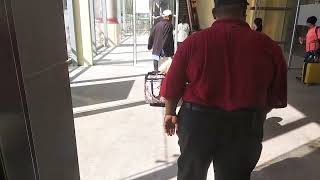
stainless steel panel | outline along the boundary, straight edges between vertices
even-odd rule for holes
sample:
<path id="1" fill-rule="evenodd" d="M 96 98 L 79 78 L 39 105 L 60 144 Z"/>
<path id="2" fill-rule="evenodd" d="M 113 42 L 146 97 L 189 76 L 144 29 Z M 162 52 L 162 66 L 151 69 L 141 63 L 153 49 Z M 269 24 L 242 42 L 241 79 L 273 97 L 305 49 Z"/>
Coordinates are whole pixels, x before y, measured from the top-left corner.
<path id="1" fill-rule="evenodd" d="M 40 170 L 39 173 L 41 179 L 50 180 L 75 180 L 79 179 L 79 173 L 75 135 L 71 98 L 68 72 L 66 63 L 43 72 L 37 76 L 25 81 L 25 88 L 27 96 L 29 113 L 33 135 L 38 165 Z"/>
<path id="2" fill-rule="evenodd" d="M 62 0 L 55 1 L 49 0 L 28 0 L 24 1 L 18 0 L 11 0 L 13 12 L 13 19 L 14 19 L 20 57 L 22 58 L 21 64 L 24 76 L 27 78 L 57 64 L 64 63 L 67 59 L 65 33 L 64 25 L 63 2 Z M 47 58 L 49 54 L 51 58 Z M 37 56 L 37 60 L 33 59 Z"/>
<path id="3" fill-rule="evenodd" d="M 10 7 L 5 0 L 0 0 L 0 58 L 1 62 L 0 69 L 0 84 L 1 82 L 0 91 L 0 145 L 2 156 L 3 165 L 7 175 L 8 180 L 36 180 L 32 155 L 32 149 L 29 142 L 29 138 L 27 128 L 23 100 L 23 95 L 20 91 L 20 86 L 19 79 L 21 79 L 21 71 L 17 70 L 18 63 L 17 65 L 18 58 L 14 52 L 14 36 L 12 33 L 12 23 L 10 20 L 11 15 L 10 12 Z"/>

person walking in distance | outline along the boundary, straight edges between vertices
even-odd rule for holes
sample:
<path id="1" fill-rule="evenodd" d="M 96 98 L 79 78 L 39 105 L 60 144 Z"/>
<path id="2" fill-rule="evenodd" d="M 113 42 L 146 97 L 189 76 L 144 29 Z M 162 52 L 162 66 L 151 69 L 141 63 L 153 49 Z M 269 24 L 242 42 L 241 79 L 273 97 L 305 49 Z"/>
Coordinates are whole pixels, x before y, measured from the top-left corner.
<path id="1" fill-rule="evenodd" d="M 188 36 L 190 32 L 190 27 L 188 23 L 187 22 L 187 18 L 184 14 L 181 19 L 179 24 L 178 25 L 178 33 L 177 31 L 178 36 L 177 40 L 178 42 L 178 46 L 180 46 L 180 45 Z"/>
<path id="2" fill-rule="evenodd" d="M 254 21 L 253 30 L 257 31 L 258 32 L 262 32 L 263 28 L 263 20 L 260 18 L 255 18 Z"/>
<path id="3" fill-rule="evenodd" d="M 174 41 L 173 34 L 172 15 L 172 11 L 170 10 L 165 10 L 162 15 L 162 20 L 158 23 L 155 26 L 151 32 L 148 42 L 148 49 L 151 50 L 152 48 L 152 55 L 154 62 L 154 71 L 158 71 L 158 70 L 160 62 L 161 60 L 162 62 L 166 60 L 174 55 Z"/>
<path id="4" fill-rule="evenodd" d="M 274 108 L 283 108 L 287 106 L 287 64 L 280 47 L 274 41 L 264 34 L 255 31 L 245 22 L 248 3 L 244 0 L 215 0 L 215 7 L 212 12 L 216 20 L 211 27 L 189 36 L 181 45 L 175 55 L 171 66 L 161 87 L 161 94 L 166 100 L 165 105 L 164 130 L 170 136 L 178 134 L 181 154 L 178 160 L 178 180 L 205 180 L 209 166 L 213 162 L 215 174 L 215 180 L 250 180 L 251 174 L 261 155 L 263 135 L 263 125 L 266 118 L 266 114 Z M 178 114 L 176 114 L 177 103 L 182 96 L 183 104 Z"/>

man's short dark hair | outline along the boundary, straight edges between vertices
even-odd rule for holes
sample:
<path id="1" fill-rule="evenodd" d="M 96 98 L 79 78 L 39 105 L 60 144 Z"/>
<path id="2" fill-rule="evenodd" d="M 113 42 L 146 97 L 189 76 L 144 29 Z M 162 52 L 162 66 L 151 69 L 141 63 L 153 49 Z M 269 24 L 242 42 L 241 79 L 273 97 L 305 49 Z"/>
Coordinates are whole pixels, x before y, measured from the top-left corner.
<path id="1" fill-rule="evenodd" d="M 309 23 L 313 25 L 315 25 L 317 22 L 317 17 L 313 16 L 312 16 L 307 19 L 307 23 Z"/>
<path id="2" fill-rule="evenodd" d="M 239 16 L 239 12 L 245 12 L 245 11 L 247 8 L 247 4 L 233 4 L 231 5 L 225 5 L 214 8 L 213 8 L 212 12 L 214 16 L 222 16 L 226 15 L 233 16 Z"/>

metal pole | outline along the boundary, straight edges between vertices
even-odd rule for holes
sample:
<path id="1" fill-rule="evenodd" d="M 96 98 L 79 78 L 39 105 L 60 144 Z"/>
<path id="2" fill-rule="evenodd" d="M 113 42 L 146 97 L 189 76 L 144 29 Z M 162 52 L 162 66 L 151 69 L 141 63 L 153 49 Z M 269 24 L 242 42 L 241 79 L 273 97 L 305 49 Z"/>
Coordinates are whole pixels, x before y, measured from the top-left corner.
<path id="1" fill-rule="evenodd" d="M 133 0 L 133 46 L 134 44 L 133 49 L 134 47 L 133 52 L 133 64 L 136 65 L 137 63 L 137 39 L 136 35 L 137 37 L 136 32 L 136 0 Z"/>
<path id="2" fill-rule="evenodd" d="M 126 18 L 126 0 L 122 0 L 122 19 L 123 23 L 122 21 L 123 24 L 122 24 L 124 32 L 128 31 L 125 29 L 127 29 Z"/>
<path id="3" fill-rule="evenodd" d="M 93 53 L 93 57 L 97 55 L 97 46 L 96 35 L 95 20 L 96 16 L 95 18 L 95 4 L 93 0 L 90 0 L 89 3 L 90 12 L 91 30 L 92 28 L 91 32 L 92 44 Z"/>
<path id="4" fill-rule="evenodd" d="M 291 66 L 292 61 L 293 49 L 294 39 L 296 32 L 296 27 L 298 20 L 299 12 L 300 8 L 300 4 L 301 0 L 298 0 L 296 12 L 295 21 L 293 30 L 291 42 L 289 56 L 288 64 L 288 68 L 292 67 Z"/>
<path id="5" fill-rule="evenodd" d="M 108 20 L 107 13 L 107 4 L 106 0 L 102 0 L 102 10 L 103 26 L 105 43 L 104 44 L 105 47 L 108 47 L 108 41 L 109 43 L 108 36 L 108 27 L 107 18 Z"/>
<path id="6" fill-rule="evenodd" d="M 174 42 L 175 52 L 176 52 L 178 45 L 177 47 L 178 41 L 177 43 L 178 39 L 178 28 L 179 14 L 179 0 L 176 0 L 176 11 L 175 15 L 176 13 L 175 24 L 175 38 Z"/>

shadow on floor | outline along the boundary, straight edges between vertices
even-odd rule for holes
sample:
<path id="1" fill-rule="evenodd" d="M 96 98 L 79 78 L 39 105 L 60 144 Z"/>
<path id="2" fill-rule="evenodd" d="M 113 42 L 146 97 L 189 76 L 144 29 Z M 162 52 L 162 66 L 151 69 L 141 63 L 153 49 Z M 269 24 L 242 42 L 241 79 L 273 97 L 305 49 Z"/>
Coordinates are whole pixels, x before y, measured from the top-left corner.
<path id="1" fill-rule="evenodd" d="M 81 75 L 83 74 L 90 69 L 89 65 L 88 67 L 86 67 L 81 70 L 74 75 L 69 78 L 70 80 L 71 83 L 73 81 Z"/>
<path id="2" fill-rule="evenodd" d="M 320 125 L 320 112 L 318 109 L 320 102 L 320 86 L 308 87 L 303 85 L 296 81 L 295 77 L 299 72 L 301 70 L 290 70 L 288 74 L 288 85 L 289 93 L 288 98 L 289 104 L 301 112 L 305 114 L 305 118 L 296 121 L 283 126 L 278 123 L 284 120 L 280 117 L 272 117 L 268 119 L 265 124 L 265 140 L 271 139 L 301 127 L 310 123 L 316 123 Z M 302 157 L 294 158 L 288 158 L 284 160 L 266 167 L 258 171 L 253 173 L 252 180 L 320 180 L 319 161 L 320 163 L 320 150 L 317 146 L 313 152 Z M 176 165 L 147 174 L 135 179 L 138 180 L 147 180 L 160 179 L 167 180 L 176 176 L 177 170 Z M 283 153 L 282 157 L 285 157 Z"/>
<path id="3" fill-rule="evenodd" d="M 320 178 L 319 164 L 320 160 L 320 150 L 319 148 L 312 152 L 312 153 L 302 157 L 293 158 L 289 158 L 279 162 L 271 165 L 259 171 L 253 173 L 252 178 L 252 180 L 319 180 Z"/>
<path id="4" fill-rule="evenodd" d="M 132 175 L 124 178 L 119 179 L 121 180 L 169 180 L 177 176 L 177 172 L 178 168 L 176 163 L 172 163 L 168 164 L 165 164 L 149 169 Z M 156 169 L 160 169 L 161 170 L 156 170 Z M 163 167 L 165 168 L 162 168 Z M 151 173 L 148 173 L 149 172 Z"/>
<path id="5" fill-rule="evenodd" d="M 116 61 L 112 61 L 108 59 L 104 60 L 100 60 L 96 62 L 98 63 L 95 64 L 100 65 L 115 65 L 126 64 L 130 64 L 131 62 L 131 64 L 135 61 L 131 60 L 128 61 L 126 60 L 120 61 L 122 60 Z M 153 59 L 145 59 L 143 60 L 138 60 L 138 62 L 153 62 Z"/>
<path id="6" fill-rule="evenodd" d="M 141 77 L 146 75 L 144 74 L 136 74 L 138 75 L 123 76 L 108 78 L 93 79 L 87 80 L 77 81 L 70 83 L 73 84 L 77 84 L 82 83 L 93 82 L 102 81 L 115 80 L 127 78 Z"/>
<path id="7" fill-rule="evenodd" d="M 283 126 L 278 123 L 282 121 L 281 117 L 274 117 L 266 120 L 265 125 L 265 131 L 264 140 L 268 140 L 296 129 L 310 123 L 316 123 L 320 125 L 320 111 L 316 109 L 320 104 L 320 86 L 313 86 L 309 87 L 296 80 L 296 75 L 300 73 L 301 70 L 290 70 L 288 74 L 288 104 L 289 104 L 299 111 L 303 113 L 306 117 L 285 125 Z"/>
<path id="8" fill-rule="evenodd" d="M 69 65 L 69 74 L 73 72 L 79 68 L 81 66 L 74 66 L 70 65 L 72 66 Z"/>
<path id="9" fill-rule="evenodd" d="M 110 107 L 94 110 L 91 110 L 83 112 L 78 113 L 74 113 L 74 118 L 84 117 L 86 116 L 98 114 L 108 112 L 124 109 L 138 106 L 144 105 L 147 103 L 144 101 L 137 101 L 139 102 L 134 102 L 126 104 Z"/>
<path id="10" fill-rule="evenodd" d="M 177 169 L 177 164 L 174 164 L 170 166 L 160 170 L 137 178 L 133 178 L 132 180 L 154 180 L 158 179 L 165 180 L 169 180 L 177 176 L 177 172 L 178 168 Z"/>
<path id="11" fill-rule="evenodd" d="M 102 103 L 110 102 L 114 101 L 127 99 L 128 96 L 134 83 L 134 79 L 129 81 L 115 82 L 113 83 L 99 84 L 84 86 L 73 87 L 71 88 L 73 107 L 79 107 L 97 104 Z"/>
<path id="12" fill-rule="evenodd" d="M 112 52 L 108 54 L 126 54 L 133 53 L 133 51 L 128 51 L 126 52 Z M 139 51 L 136 53 L 146 53 L 150 52 L 151 54 L 151 51 Z"/>

